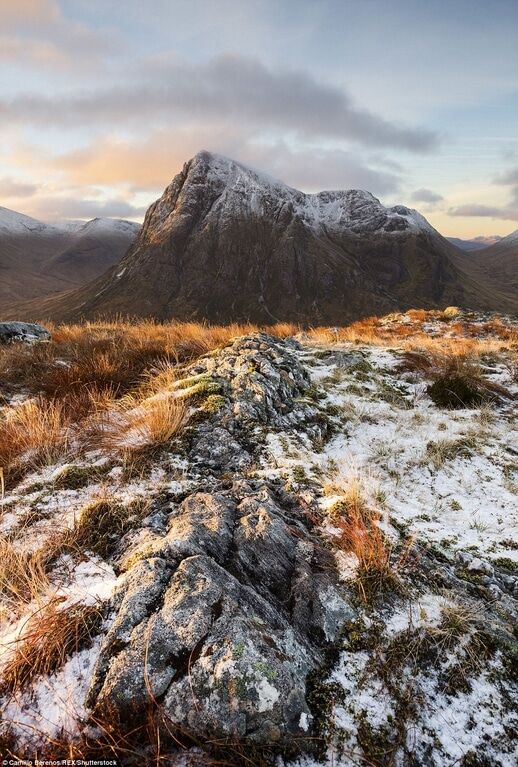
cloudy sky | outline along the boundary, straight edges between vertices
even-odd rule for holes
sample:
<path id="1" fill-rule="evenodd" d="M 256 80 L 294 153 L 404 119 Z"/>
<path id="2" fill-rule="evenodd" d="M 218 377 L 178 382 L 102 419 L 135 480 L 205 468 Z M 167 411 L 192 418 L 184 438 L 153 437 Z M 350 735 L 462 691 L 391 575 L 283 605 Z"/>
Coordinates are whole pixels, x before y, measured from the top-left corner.
<path id="1" fill-rule="evenodd" d="M 0 0 L 0 204 L 43 219 L 117 216 L 138 219 L 190 156 L 202 148 L 222 153 L 262 169 L 305 191 L 355 187 L 371 190 L 387 204 L 401 202 L 418 208 L 446 235 L 506 234 L 518 228 L 518 2 L 514 0 L 270 0 L 44 0 Z"/>

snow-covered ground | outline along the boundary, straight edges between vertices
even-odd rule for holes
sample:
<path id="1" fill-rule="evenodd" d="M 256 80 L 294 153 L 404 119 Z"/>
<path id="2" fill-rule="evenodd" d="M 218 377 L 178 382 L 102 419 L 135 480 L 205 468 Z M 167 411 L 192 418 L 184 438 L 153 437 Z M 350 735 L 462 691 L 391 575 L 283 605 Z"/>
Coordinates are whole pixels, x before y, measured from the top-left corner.
<path id="1" fill-rule="evenodd" d="M 517 377 L 505 356 L 483 360 L 482 375 L 510 392 L 499 403 L 475 408 L 450 410 L 437 407 L 428 395 L 426 374 L 402 372 L 402 349 L 350 343 L 324 343 L 303 336 L 297 353 L 313 379 L 310 397 L 332 425 L 332 436 L 320 445 L 299 430 L 267 432 L 260 465 L 254 468 L 254 475 L 279 479 L 300 494 L 316 498 L 322 515 L 321 535 L 330 547 L 339 534 L 331 513 L 348 482 L 357 481 L 368 505 L 379 512 L 379 525 L 396 548 L 403 537 L 443 557 L 459 575 L 488 587 L 492 603 L 504 598 L 501 581 L 493 581 L 494 569 L 518 562 L 518 426 L 516 415 Z M 291 763 L 293 767 L 382 765 L 477 766 L 513 767 L 518 761 L 518 752 L 512 750 L 510 734 L 515 726 L 511 684 L 504 674 L 500 651 L 490 652 L 480 626 L 486 619 L 483 602 L 468 598 L 462 604 L 433 580 L 421 577 L 402 594 L 394 594 L 383 605 L 358 605 L 358 618 L 333 665 L 322 672 L 322 684 L 332 690 L 333 703 L 327 713 L 328 756 L 308 756 Z M 0 534 L 20 552 L 29 553 L 42 548 L 60 531 L 71 530 L 88 504 L 107 497 L 123 506 L 168 491 L 168 498 L 201 484 L 174 450 L 163 454 L 145 470 L 128 478 L 121 465 L 95 451 L 75 463 L 51 466 L 28 475 L 0 498 Z M 84 699 L 102 639 L 97 636 L 89 646 L 74 653 L 51 676 L 36 678 L 27 688 L 3 701 L 2 716 L 21 743 L 64 735 L 73 739 L 86 719 Z M 67 605 L 103 605 L 111 598 L 120 580 L 109 563 L 86 551 L 82 562 L 60 557 L 52 573 L 49 596 L 62 598 Z M 0 665 L 7 661 L 36 605 L 30 604 L 16 617 L 0 610 Z M 359 563 L 354 554 L 338 550 L 334 552 L 343 583 L 353 583 Z M 85 476 L 74 488 L 62 478 L 78 469 Z M 504 575 L 508 595 L 515 576 Z M 438 330 L 432 322 L 428 329 L 433 336 Z"/>
<path id="2" fill-rule="evenodd" d="M 269 436 L 270 455 L 265 464 L 282 474 L 301 466 L 316 478 L 322 471 L 330 475 L 335 471 L 360 474 L 372 496 L 382 497 L 382 509 L 398 523 L 420 538 L 451 550 L 468 550 L 484 557 L 506 557 L 518 562 L 518 550 L 509 544 L 518 529 L 518 422 L 515 402 L 511 400 L 492 408 L 449 410 L 436 407 L 426 393 L 426 379 L 397 371 L 402 355 L 396 350 L 341 344 L 328 348 L 331 362 L 326 361 L 326 349 L 304 349 L 302 354 L 314 381 L 321 389 L 323 406 L 330 405 L 336 414 L 336 435 L 320 450 L 275 433 Z M 487 375 L 516 395 L 518 388 L 505 365 L 495 365 Z"/>

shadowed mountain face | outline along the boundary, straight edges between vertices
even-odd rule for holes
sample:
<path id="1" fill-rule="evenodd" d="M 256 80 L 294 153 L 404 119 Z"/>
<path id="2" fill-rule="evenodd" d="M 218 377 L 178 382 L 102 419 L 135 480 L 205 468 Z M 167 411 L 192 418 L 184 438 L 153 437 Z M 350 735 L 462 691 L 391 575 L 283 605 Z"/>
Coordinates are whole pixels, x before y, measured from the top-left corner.
<path id="1" fill-rule="evenodd" d="M 496 280 L 498 284 L 505 285 L 516 294 L 518 294 L 518 230 L 517 230 L 490 246 L 473 254 L 474 259 L 478 267 L 481 271 L 486 281 L 490 282 Z"/>
<path id="2" fill-rule="evenodd" d="M 62 226 L 52 226 L 0 206 L 0 308 L 11 302 L 47 295 L 80 286 L 94 279 L 119 260 L 134 240 L 140 227 L 132 222 L 114 219 L 94 219 L 88 222 L 76 222 Z"/>
<path id="3" fill-rule="evenodd" d="M 368 192 L 353 190 L 304 194 L 240 164 L 204 151 L 189 161 L 147 213 L 140 235 L 123 259 L 106 274 L 87 287 L 23 309 L 23 315 L 67 320 L 118 313 L 144 316 L 225 322 L 248 320 L 264 323 L 286 320 L 312 324 L 338 324 L 365 315 L 418 306 L 429 307 L 457 304 L 482 308 L 510 308 L 514 299 L 493 288 L 485 290 L 469 273 L 469 263 L 453 263 L 460 251 L 439 235 L 419 213 L 402 206 L 386 208 Z"/>

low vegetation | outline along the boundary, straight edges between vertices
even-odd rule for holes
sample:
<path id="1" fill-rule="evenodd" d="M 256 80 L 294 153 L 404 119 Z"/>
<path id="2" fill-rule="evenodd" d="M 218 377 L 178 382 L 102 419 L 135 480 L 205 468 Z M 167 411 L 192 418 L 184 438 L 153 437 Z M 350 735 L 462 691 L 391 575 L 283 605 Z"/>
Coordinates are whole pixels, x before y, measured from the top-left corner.
<path id="1" fill-rule="evenodd" d="M 62 606 L 63 598 L 55 597 L 39 610 L 35 611 L 27 620 L 21 630 L 20 635 L 12 642 L 12 647 L 7 649 L 7 661 L 3 664 L 0 691 L 4 694 L 11 694 L 23 688 L 33 679 L 41 675 L 47 675 L 62 666 L 68 656 L 85 646 L 91 639 L 103 616 L 97 607 L 80 604 Z"/>
<path id="2" fill-rule="evenodd" d="M 195 323 L 124 322 L 120 321 L 64 326 L 49 326 L 53 340 L 35 346 L 16 344 L 0 347 L 0 370 L 2 374 L 2 393 L 5 398 L 23 391 L 25 399 L 21 404 L 0 409 L 0 467 L 6 485 L 11 485 L 27 471 L 96 449 L 122 455 L 141 452 L 166 443 L 180 433 L 187 420 L 189 402 L 181 396 L 171 396 L 183 365 L 228 343 L 231 339 L 259 329 L 251 325 L 208 326 Z M 274 335 L 284 337 L 296 333 L 297 327 L 286 324 L 279 324 L 267 329 Z M 219 392 L 198 387 L 197 398 Z"/>
<path id="3" fill-rule="evenodd" d="M 407 551 L 399 557 L 395 556 L 390 541 L 379 526 L 381 513 L 367 502 L 362 480 L 356 471 L 348 475 L 337 478 L 332 484 L 326 487 L 326 491 L 338 494 L 339 498 L 333 505 L 330 512 L 333 527 L 338 531 L 338 546 L 344 551 L 353 555 L 357 561 L 355 584 L 363 601 L 370 601 L 383 591 L 400 588 L 399 572 L 406 558 Z"/>

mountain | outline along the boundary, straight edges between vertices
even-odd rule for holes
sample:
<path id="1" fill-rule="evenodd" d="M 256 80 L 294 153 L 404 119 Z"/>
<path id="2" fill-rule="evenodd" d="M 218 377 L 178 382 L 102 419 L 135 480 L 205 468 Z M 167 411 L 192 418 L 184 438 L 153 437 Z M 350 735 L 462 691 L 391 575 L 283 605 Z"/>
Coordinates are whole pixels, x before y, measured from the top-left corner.
<path id="1" fill-rule="evenodd" d="M 487 288 L 471 274 L 469 261 L 416 211 L 399 205 L 387 208 L 368 192 L 357 190 L 304 193 L 230 159 L 202 151 L 189 161 L 148 211 L 140 234 L 121 262 L 88 286 L 45 301 L 18 307 L 18 316 L 69 320 L 116 314 L 226 322 L 248 320 L 264 323 L 283 320 L 307 323 L 341 324 L 357 317 L 416 306 L 429 307 L 458 304 L 480 308 L 514 308 L 517 298 L 494 286 Z"/>
<path id="2" fill-rule="evenodd" d="M 498 242 L 502 239 L 500 236 L 495 235 L 493 236 L 478 236 L 469 240 L 464 240 L 460 238 L 452 237 L 447 237 L 446 239 L 455 246 L 466 251 L 470 251 L 483 249 Z"/>
<path id="3" fill-rule="evenodd" d="M 135 239 L 140 227 L 132 222 L 114 219 L 95 219 L 91 221 L 51 225 L 0 206 L 0 307 L 12 302 L 50 294 L 79 286 L 95 278 L 119 260 Z"/>
<path id="4" fill-rule="evenodd" d="M 518 294 L 518 230 L 517 230 L 505 237 L 501 238 L 495 243 L 490 246 L 471 254 L 482 276 L 487 282 L 496 281 L 501 284 L 507 285 L 510 290 Z"/>

